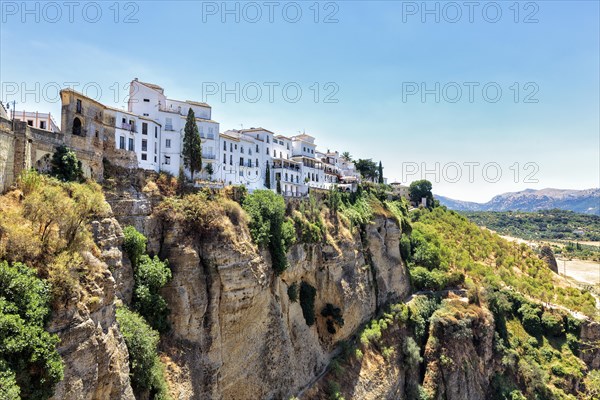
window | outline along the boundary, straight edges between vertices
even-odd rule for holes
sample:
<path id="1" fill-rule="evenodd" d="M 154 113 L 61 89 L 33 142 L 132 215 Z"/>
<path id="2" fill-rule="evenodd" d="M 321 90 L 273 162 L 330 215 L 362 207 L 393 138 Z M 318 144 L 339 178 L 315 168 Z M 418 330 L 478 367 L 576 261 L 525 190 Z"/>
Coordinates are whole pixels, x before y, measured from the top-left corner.
<path id="1" fill-rule="evenodd" d="M 250 147 L 248 150 L 248 154 L 251 155 L 252 155 L 252 151 Z"/>
<path id="2" fill-rule="evenodd" d="M 165 126 L 165 130 L 172 131 L 173 129 L 172 122 L 172 118 L 166 118 Z"/>
<path id="3" fill-rule="evenodd" d="M 129 151 L 134 151 L 134 140 L 133 138 L 129 138 L 128 143 L 128 147 Z"/>
<path id="4" fill-rule="evenodd" d="M 266 150 L 266 154 L 269 155 L 270 153 L 269 154 L 269 149 L 267 146 Z"/>
<path id="5" fill-rule="evenodd" d="M 259 166 L 259 162 L 258 158 L 254 161 L 256 161 L 256 167 L 258 167 Z"/>
<path id="6" fill-rule="evenodd" d="M 143 139 L 145 140 L 142 140 L 142 151 L 147 151 L 147 140 Z"/>
<path id="7" fill-rule="evenodd" d="M 46 121 L 40 121 L 39 126 L 40 124 L 39 128 L 44 129 L 46 129 Z"/>
<path id="8" fill-rule="evenodd" d="M 242 146 L 240 146 L 240 150 L 241 154 L 244 154 L 244 147 Z"/>
<path id="9" fill-rule="evenodd" d="M 165 156 L 164 163 L 166 165 L 170 165 L 170 156 Z"/>
<path id="10" fill-rule="evenodd" d="M 223 164 L 226 164 L 226 154 L 223 154 Z"/>
<path id="11" fill-rule="evenodd" d="M 233 145 L 234 144 L 230 143 L 230 152 L 233 152 Z"/>
<path id="12" fill-rule="evenodd" d="M 229 164 L 232 165 L 233 165 L 233 157 L 234 156 L 230 155 Z"/>
<path id="13" fill-rule="evenodd" d="M 226 151 L 227 149 L 226 143 L 224 140 L 223 145 L 223 151 Z"/>
<path id="14" fill-rule="evenodd" d="M 236 143 L 234 146 L 234 147 L 236 151 L 238 147 Z"/>
<path id="15" fill-rule="evenodd" d="M 266 137 L 266 142 L 269 143 L 270 143 L 270 139 L 268 135 Z"/>
<path id="16" fill-rule="evenodd" d="M 144 98 L 143 101 L 146 102 L 150 102 L 150 99 L 148 99 Z"/>
<path id="17" fill-rule="evenodd" d="M 154 142 L 154 154 L 157 154 L 157 142 Z"/>
<path id="18" fill-rule="evenodd" d="M 256 144 L 256 152 L 259 153 L 259 146 L 260 145 Z"/>
<path id="19" fill-rule="evenodd" d="M 33 120 L 27 120 L 27 124 L 28 126 L 32 126 L 33 128 Z"/>
<path id="20" fill-rule="evenodd" d="M 143 117 L 144 116 L 148 117 L 150 115 L 147 113 L 143 113 Z"/>
<path id="21" fill-rule="evenodd" d="M 148 133 L 148 123 L 144 122 L 142 124 L 142 133 L 143 135 L 147 135 Z"/>
<path id="22" fill-rule="evenodd" d="M 240 169 L 239 172 L 239 176 L 242 177 L 243 177 L 243 170 Z"/>
<path id="23" fill-rule="evenodd" d="M 286 145 L 287 150 L 291 149 L 290 148 L 289 145 L 289 141 Z"/>
<path id="24" fill-rule="evenodd" d="M 82 103 L 80 99 L 77 99 L 76 102 L 76 112 L 78 113 L 82 113 Z"/>
<path id="25" fill-rule="evenodd" d="M 122 118 L 122 123 L 125 124 L 126 124 L 126 118 Z"/>
<path id="26" fill-rule="evenodd" d="M 240 157 L 240 161 L 239 165 L 242 166 L 244 165 L 244 158 L 242 157 Z"/>
<path id="27" fill-rule="evenodd" d="M 141 158 L 142 160 L 146 161 L 147 159 L 147 155 L 146 153 L 142 153 Z"/>
<path id="28" fill-rule="evenodd" d="M 167 148 L 171 148 L 171 139 L 166 139 L 165 143 L 165 147 Z"/>
<path id="29" fill-rule="evenodd" d="M 158 127 L 155 127 L 155 138 L 159 137 L 158 136 Z"/>
<path id="30" fill-rule="evenodd" d="M 97 129 L 95 132 L 95 137 L 98 138 L 99 138 L 99 132 Z"/>
<path id="31" fill-rule="evenodd" d="M 125 138 L 124 136 L 120 136 L 119 149 L 125 149 Z"/>
<path id="32" fill-rule="evenodd" d="M 154 163 L 158 162 L 157 161 L 157 156 L 154 156 Z"/>
<path id="33" fill-rule="evenodd" d="M 280 158 L 283 158 L 282 153 L 280 150 Z"/>

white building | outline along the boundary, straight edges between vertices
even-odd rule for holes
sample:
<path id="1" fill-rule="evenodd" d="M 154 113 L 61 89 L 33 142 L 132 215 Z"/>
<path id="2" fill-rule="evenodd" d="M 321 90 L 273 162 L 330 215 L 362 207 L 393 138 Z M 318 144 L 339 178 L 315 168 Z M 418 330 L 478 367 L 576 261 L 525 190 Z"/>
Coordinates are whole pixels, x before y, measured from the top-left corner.
<path id="1" fill-rule="evenodd" d="M 280 189 L 284 196 L 305 196 L 310 188 L 327 190 L 335 186 L 345 190 L 354 190 L 360 181 L 360 175 L 356 170 L 353 162 L 343 159 L 338 152 L 318 152 L 314 136 L 302 134 L 291 137 L 280 135 L 262 127 L 227 131 L 219 134 L 219 123 L 212 119 L 212 108 L 206 103 L 191 101 L 180 101 L 167 98 L 162 87 L 154 84 L 142 82 L 136 78 L 131 83 L 127 111 L 105 106 L 115 116 L 107 120 L 111 128 L 114 122 L 115 149 L 135 153 L 139 168 L 156 171 L 164 171 L 176 176 L 184 165 L 182 155 L 184 131 L 189 109 L 193 109 L 202 147 L 203 171 L 194 178 L 208 179 L 227 185 L 245 185 L 249 191 L 266 188 L 267 168 L 271 190 Z M 32 125 L 37 127 L 42 115 L 37 113 Z M 49 122 L 46 126 L 52 129 L 56 125 Z M 28 114 L 22 115 L 29 118 Z"/>
<path id="2" fill-rule="evenodd" d="M 11 110 L 7 113 L 9 118 L 18 121 L 25 121 L 30 126 L 36 128 L 58 133 L 60 129 L 54 120 L 50 113 L 43 113 L 27 111 L 19 111 Z"/>
<path id="3" fill-rule="evenodd" d="M 315 156 L 316 149 L 315 138 L 306 134 L 292 136 L 292 159 L 302 164 L 302 179 L 307 187 L 326 189 L 325 180 L 325 176 L 322 162 Z"/>
<path id="4" fill-rule="evenodd" d="M 219 141 L 219 123 L 212 120 L 212 109 L 208 104 L 189 100 L 184 101 L 169 99 L 165 96 L 163 88 L 154 84 L 142 82 L 135 78 L 130 85 L 130 94 L 128 104 L 128 111 L 134 114 L 154 121 L 162 127 L 162 135 L 159 134 L 160 140 L 158 169 L 177 175 L 183 164 L 182 156 L 184 129 L 190 107 L 194 112 L 199 133 L 202 139 L 202 156 L 204 167 L 209 163 L 213 164 L 213 171 L 216 170 L 216 164 Z M 206 178 L 206 171 L 202 174 Z"/>
<path id="5" fill-rule="evenodd" d="M 127 111 L 111 108 L 115 113 L 115 147 L 118 149 L 132 151 L 136 153 L 138 164 L 140 168 L 159 171 L 160 167 L 160 141 L 162 130 L 161 124 L 147 117 L 139 116 Z"/>

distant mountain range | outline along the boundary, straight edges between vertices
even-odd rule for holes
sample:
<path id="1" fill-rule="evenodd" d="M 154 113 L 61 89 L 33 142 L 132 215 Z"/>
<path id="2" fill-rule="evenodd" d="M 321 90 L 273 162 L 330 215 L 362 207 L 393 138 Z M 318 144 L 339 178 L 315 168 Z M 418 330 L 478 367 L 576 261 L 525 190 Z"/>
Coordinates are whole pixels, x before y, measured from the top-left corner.
<path id="1" fill-rule="evenodd" d="M 549 188 L 540 190 L 528 189 L 517 192 L 511 192 L 498 195 L 494 197 L 486 203 L 480 203 L 456 200 L 438 195 L 435 196 L 441 203 L 451 209 L 459 211 L 508 211 L 512 210 L 527 211 L 533 211 L 547 209 L 557 209 L 568 210 L 580 213 L 600 215 L 600 189 L 572 190 L 556 189 Z"/>

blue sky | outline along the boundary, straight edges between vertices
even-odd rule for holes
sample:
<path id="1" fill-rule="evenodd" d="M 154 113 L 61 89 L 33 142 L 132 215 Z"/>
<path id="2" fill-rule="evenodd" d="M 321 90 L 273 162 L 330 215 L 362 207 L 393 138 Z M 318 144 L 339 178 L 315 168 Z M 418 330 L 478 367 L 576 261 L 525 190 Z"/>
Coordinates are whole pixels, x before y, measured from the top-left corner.
<path id="1" fill-rule="evenodd" d="M 427 174 L 437 193 L 464 200 L 487 201 L 495 194 L 529 188 L 587 188 L 600 186 L 599 1 L 477 2 L 471 11 L 463 2 L 344 1 L 336 2 L 273 2 L 271 23 L 268 3 L 170 1 L 120 2 L 77 2 L 70 21 L 69 10 L 62 1 L 56 3 L 61 14 L 44 3 L 28 3 L 28 14 L 20 2 L 2 2 L 2 24 L 0 30 L 0 77 L 3 101 L 17 101 L 17 109 L 48 111 L 61 115 L 54 88 L 75 81 L 79 90 L 86 86 L 89 95 L 111 105 L 124 106 L 127 96 L 123 89 L 133 77 L 162 85 L 168 96 L 177 99 L 205 100 L 213 106 L 213 118 L 221 123 L 221 130 L 260 126 L 288 136 L 304 131 L 317 137 L 319 148 L 348 151 L 355 157 L 382 160 L 388 180 L 409 181 L 421 178 L 423 170 L 438 171 Z M 222 98 L 222 87 L 235 92 L 238 83 L 239 102 L 232 93 Z M 210 96 L 207 89 L 216 87 L 219 93 Z M 525 179 L 531 172 L 536 183 Z M 422 99 L 422 88 L 431 91 Z M 269 84 L 274 96 L 269 100 Z M 467 162 L 472 164 L 472 179 Z"/>

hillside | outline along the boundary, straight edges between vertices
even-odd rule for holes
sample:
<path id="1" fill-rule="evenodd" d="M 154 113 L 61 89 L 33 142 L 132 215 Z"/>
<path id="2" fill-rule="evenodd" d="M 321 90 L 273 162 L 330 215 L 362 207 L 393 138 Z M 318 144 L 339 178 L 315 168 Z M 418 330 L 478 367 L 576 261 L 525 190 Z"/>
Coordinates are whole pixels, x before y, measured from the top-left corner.
<path id="1" fill-rule="evenodd" d="M 552 189 L 548 188 L 539 190 L 528 189 L 518 192 L 511 192 L 498 195 L 494 197 L 489 201 L 485 203 L 480 203 L 457 200 L 438 195 L 435 196 L 441 203 L 451 209 L 459 211 L 526 211 L 530 212 L 539 210 L 558 209 L 566 210 L 588 214 L 600 215 L 600 189 L 572 190 Z"/>
<path id="2" fill-rule="evenodd" d="M 600 216 L 576 213 L 574 212 L 555 209 L 533 212 L 510 211 L 506 212 L 463 212 L 462 214 L 478 225 L 486 227 L 502 234 L 529 240 L 543 240 L 600 241 Z"/>

